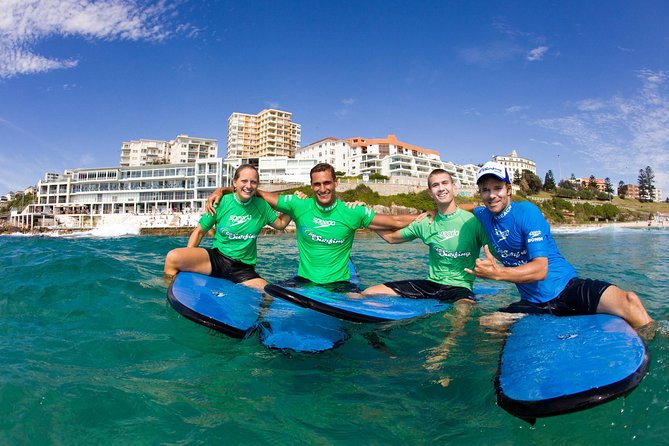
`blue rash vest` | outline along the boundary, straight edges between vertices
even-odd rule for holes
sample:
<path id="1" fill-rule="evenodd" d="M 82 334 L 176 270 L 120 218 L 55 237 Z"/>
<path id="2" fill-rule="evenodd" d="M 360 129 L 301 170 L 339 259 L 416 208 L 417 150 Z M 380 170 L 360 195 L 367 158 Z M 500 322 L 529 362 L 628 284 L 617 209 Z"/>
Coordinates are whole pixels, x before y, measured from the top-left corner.
<path id="1" fill-rule="evenodd" d="M 494 215 L 484 207 L 478 207 L 474 209 L 474 213 L 481 223 L 492 245 L 495 257 L 505 266 L 513 267 L 525 264 L 538 257 L 548 257 L 548 271 L 545 279 L 531 283 L 520 283 L 516 284 L 522 299 L 534 303 L 544 303 L 557 297 L 571 279 L 577 276 L 576 271 L 560 253 L 550 231 L 550 227 L 540 211 L 534 204 L 527 202 L 510 202 L 509 206 L 498 215 Z"/>

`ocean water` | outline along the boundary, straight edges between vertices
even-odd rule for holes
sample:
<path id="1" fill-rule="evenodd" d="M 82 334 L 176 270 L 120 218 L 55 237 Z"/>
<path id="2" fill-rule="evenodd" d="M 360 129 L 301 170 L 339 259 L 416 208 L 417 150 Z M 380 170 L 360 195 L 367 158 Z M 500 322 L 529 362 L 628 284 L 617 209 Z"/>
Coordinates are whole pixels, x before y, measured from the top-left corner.
<path id="1" fill-rule="evenodd" d="M 669 316 L 669 230 L 609 229 L 555 235 L 561 250 L 584 277 L 602 278 L 638 292 L 652 316 L 660 321 L 660 334 L 648 343 L 652 361 L 648 375 L 630 395 L 582 412 L 541 419 L 533 427 L 497 407 L 493 382 L 504 337 L 480 326 L 478 318 L 518 298 L 513 285 L 483 281 L 489 295 L 485 295 L 443 361 L 430 362 L 453 324 L 448 312 L 389 328 L 347 323 L 351 338 L 337 349 L 318 354 L 292 353 L 266 349 L 255 336 L 241 340 L 229 338 L 185 319 L 169 306 L 161 277 L 164 255 L 172 248 L 186 245 L 186 238 L 125 236 L 107 237 L 106 231 L 63 237 L 0 236 L 1 261 L 0 276 L 0 445 L 316 444 L 321 445 L 371 444 L 558 445 L 667 444 L 669 436 L 669 339 L 665 323 Z M 375 236 L 359 236 L 354 245 L 353 258 L 364 284 L 421 276 L 426 274 L 426 248 L 418 242 L 389 246 Z M 296 248 L 293 234 L 260 237 L 258 270 L 270 281 L 288 278 L 296 269 Z"/>

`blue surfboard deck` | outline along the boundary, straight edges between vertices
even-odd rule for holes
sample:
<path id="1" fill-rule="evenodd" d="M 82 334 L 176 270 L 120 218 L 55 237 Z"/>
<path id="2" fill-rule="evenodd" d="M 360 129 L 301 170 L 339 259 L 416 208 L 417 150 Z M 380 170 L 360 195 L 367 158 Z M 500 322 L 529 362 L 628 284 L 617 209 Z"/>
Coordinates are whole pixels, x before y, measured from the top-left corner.
<path id="1" fill-rule="evenodd" d="M 445 311 L 452 307 L 451 303 L 443 302 L 436 299 L 417 299 L 391 295 L 381 295 L 373 297 L 351 297 L 344 293 L 335 292 L 321 286 L 315 285 L 301 287 L 283 286 L 279 284 L 271 284 L 266 286 L 265 291 L 273 297 L 277 297 L 303 307 L 308 308 L 335 317 L 354 322 L 373 323 L 401 321 Z M 492 294 L 499 291 L 501 287 L 477 286 L 474 290 L 477 295 Z"/>
<path id="2" fill-rule="evenodd" d="M 300 307 L 280 299 L 274 299 L 269 306 L 269 311 L 261 317 L 263 322 L 259 327 L 259 336 L 262 343 L 269 348 L 299 352 L 317 353 L 334 348 L 348 339 L 349 335 L 345 329 L 341 320 L 317 312 L 309 309 Z"/>
<path id="3" fill-rule="evenodd" d="M 343 343 L 350 336 L 346 330 L 342 320 L 310 309 L 299 306 L 285 300 L 274 298 L 271 303 L 267 312 L 261 316 L 262 321 L 259 332 L 259 336 L 264 345 L 270 348 L 300 352 L 320 352 L 331 349 Z M 360 279 L 352 262 L 349 260 L 350 283 L 360 287 Z M 301 288 L 294 281 L 290 280 L 273 285 L 281 286 L 285 283 L 294 283 L 296 288 Z"/>
<path id="4" fill-rule="evenodd" d="M 499 367 L 495 381 L 498 405 L 513 415 L 531 422 L 538 418 L 568 413 L 589 408 L 627 394 L 637 386 L 648 371 L 649 355 L 644 343 L 635 330 L 619 317 L 605 314 L 561 317 L 549 315 L 530 315 L 516 321 L 512 326 L 501 355 Z"/>
<path id="5" fill-rule="evenodd" d="M 173 281 L 168 290 L 167 296 L 170 303 L 175 310 L 184 316 L 198 323 L 226 334 L 233 337 L 241 338 L 247 336 L 255 329 L 263 297 L 262 293 L 258 290 L 231 282 L 227 280 L 189 272 L 180 272 Z"/>
<path id="6" fill-rule="evenodd" d="M 444 303 L 434 299 L 414 299 L 398 296 L 380 296 L 361 298 L 351 297 L 345 294 L 335 292 L 319 286 L 313 286 L 301 288 L 286 287 L 275 284 L 266 285 L 265 291 L 274 297 L 280 298 L 300 306 L 307 308 L 338 318 L 354 322 L 368 322 L 372 323 L 405 320 L 447 310 L 451 307 L 451 303 Z"/>

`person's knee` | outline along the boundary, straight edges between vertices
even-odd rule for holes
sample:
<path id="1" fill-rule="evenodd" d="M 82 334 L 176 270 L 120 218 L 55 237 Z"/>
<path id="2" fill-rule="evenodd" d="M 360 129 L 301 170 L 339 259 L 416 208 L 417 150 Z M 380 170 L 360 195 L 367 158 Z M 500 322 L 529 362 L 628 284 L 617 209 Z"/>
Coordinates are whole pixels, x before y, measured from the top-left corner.
<path id="1" fill-rule="evenodd" d="M 643 309 L 643 306 L 639 297 L 635 292 L 629 291 L 621 290 L 623 294 L 622 295 L 623 305 L 632 311 Z"/>
<path id="2" fill-rule="evenodd" d="M 645 308 L 641 300 L 637 294 L 631 291 L 623 291 L 624 295 L 623 296 L 624 305 L 628 316 L 627 320 L 635 326 L 642 326 L 652 321 Z"/>
<path id="3" fill-rule="evenodd" d="M 172 249 L 174 250 L 169 251 L 167 255 L 166 255 L 164 268 L 165 272 L 175 273 L 178 271 L 179 259 L 179 254 L 177 249 Z"/>

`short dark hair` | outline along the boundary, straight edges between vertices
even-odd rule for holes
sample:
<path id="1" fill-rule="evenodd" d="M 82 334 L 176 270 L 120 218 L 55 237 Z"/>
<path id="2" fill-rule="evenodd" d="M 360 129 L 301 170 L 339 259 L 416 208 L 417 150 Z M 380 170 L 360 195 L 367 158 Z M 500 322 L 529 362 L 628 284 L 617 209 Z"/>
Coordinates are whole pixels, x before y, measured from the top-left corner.
<path id="1" fill-rule="evenodd" d="M 310 174 L 310 179 L 315 173 L 322 172 L 330 172 L 331 175 L 333 180 L 336 180 L 336 174 L 335 170 L 333 166 L 327 163 L 318 163 L 311 169 Z"/>
<path id="2" fill-rule="evenodd" d="M 241 172 L 245 169 L 251 169 L 255 171 L 256 173 L 256 177 L 257 175 L 259 179 L 259 174 L 257 168 L 254 166 L 250 164 L 241 164 L 235 171 L 233 178 L 233 180 L 237 180 L 239 177 Z"/>
<path id="3" fill-rule="evenodd" d="M 427 181 L 428 189 L 430 186 L 430 181 L 433 176 L 440 174 L 447 174 L 452 182 L 453 182 L 453 178 L 450 172 L 440 168 L 437 168 L 432 171 L 428 176 Z"/>

